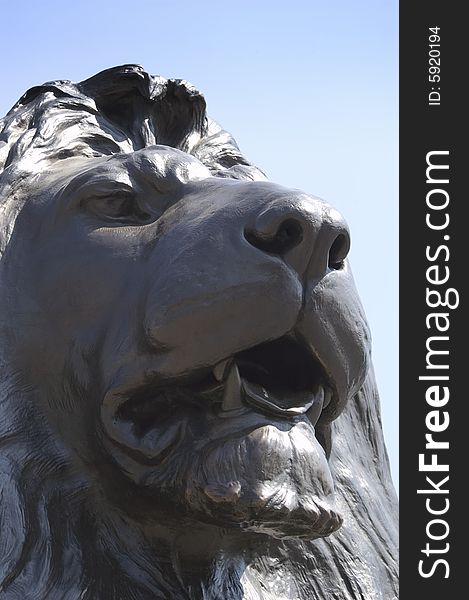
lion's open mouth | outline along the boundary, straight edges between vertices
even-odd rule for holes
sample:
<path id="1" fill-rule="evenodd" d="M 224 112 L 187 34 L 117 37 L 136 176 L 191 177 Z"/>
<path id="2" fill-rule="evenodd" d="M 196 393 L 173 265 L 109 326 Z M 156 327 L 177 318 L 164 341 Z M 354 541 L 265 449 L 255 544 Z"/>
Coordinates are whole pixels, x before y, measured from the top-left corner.
<path id="1" fill-rule="evenodd" d="M 220 392 L 217 400 L 221 401 L 222 416 L 226 416 L 236 410 L 247 406 L 263 413 L 285 418 L 290 418 L 307 413 L 314 424 L 317 420 L 323 408 L 329 403 L 332 395 L 320 364 L 298 341 L 286 336 L 279 339 L 261 344 L 239 353 L 217 365 L 212 371 L 212 375 L 218 383 L 201 390 L 207 394 L 213 393 L 214 388 Z"/>
<path id="2" fill-rule="evenodd" d="M 121 388 L 108 403 L 107 431 L 120 448 L 138 464 L 134 477 L 143 487 L 156 490 L 169 489 L 165 498 L 170 508 L 175 497 L 188 505 L 200 521 L 282 537 L 290 535 L 312 538 L 327 535 L 340 526 L 340 519 L 333 506 L 333 485 L 324 448 L 316 435 L 319 426 L 315 426 L 323 409 L 332 399 L 332 386 L 321 364 L 307 347 L 290 335 L 233 354 L 212 366 L 171 382 L 150 382 L 126 391 Z M 135 468 L 125 461 L 126 469 Z"/>
<path id="3" fill-rule="evenodd" d="M 321 364 L 302 344 L 292 337 L 285 336 L 276 340 L 264 343 L 238 353 L 220 362 L 211 369 L 194 374 L 188 379 L 163 386 L 150 383 L 132 392 L 120 403 L 114 416 L 125 428 L 141 449 L 143 440 L 147 438 L 144 445 L 151 454 L 166 453 L 184 435 L 185 423 L 191 423 L 191 428 L 195 429 L 199 420 L 205 415 L 217 418 L 237 417 L 247 413 L 263 415 L 277 420 L 307 417 L 314 426 L 332 397 L 332 390 Z M 181 420 L 181 415 L 191 418 Z"/>

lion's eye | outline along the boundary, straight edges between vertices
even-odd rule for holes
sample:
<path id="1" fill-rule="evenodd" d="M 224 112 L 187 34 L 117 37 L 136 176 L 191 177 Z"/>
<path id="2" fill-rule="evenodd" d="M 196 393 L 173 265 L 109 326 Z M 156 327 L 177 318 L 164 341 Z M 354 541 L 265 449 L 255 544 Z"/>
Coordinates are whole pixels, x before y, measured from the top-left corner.
<path id="1" fill-rule="evenodd" d="M 129 193 L 112 193 L 101 196 L 88 197 L 84 203 L 87 210 L 98 216 L 107 220 L 124 224 L 141 224 L 148 223 L 151 219 L 151 215 L 142 210 L 134 196 Z"/>

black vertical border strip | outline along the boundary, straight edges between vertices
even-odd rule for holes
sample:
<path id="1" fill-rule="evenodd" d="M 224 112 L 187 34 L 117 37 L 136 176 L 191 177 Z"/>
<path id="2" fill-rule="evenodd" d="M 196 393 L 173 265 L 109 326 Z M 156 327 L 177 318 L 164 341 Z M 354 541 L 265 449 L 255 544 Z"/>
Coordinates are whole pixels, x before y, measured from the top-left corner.
<path id="1" fill-rule="evenodd" d="M 465 379 L 469 376 L 468 325 L 466 267 L 466 239 L 469 244 L 469 231 L 466 232 L 468 198 L 463 186 L 467 164 L 468 120 L 463 110 L 468 68 L 463 58 L 469 57 L 469 27 L 462 14 L 463 3 L 429 1 L 400 3 L 400 130 L 400 258 L 400 549 L 400 572 L 401 600 L 437 600 L 465 597 L 469 569 L 462 565 L 466 562 L 467 516 L 467 467 L 469 434 L 466 405 Z M 450 396 L 448 403 L 438 409 L 442 421 L 446 410 L 450 419 L 448 429 L 433 434 L 434 440 L 449 441 L 449 449 L 425 450 L 428 412 L 436 409 L 426 402 L 426 390 L 431 385 L 448 385 Z M 450 325 L 447 332 L 448 342 L 438 342 L 441 349 L 449 349 L 449 354 L 439 356 L 440 364 L 449 364 L 449 370 L 426 370 L 427 341 L 430 335 L 439 335 L 434 326 L 427 329 L 426 316 L 433 312 L 447 312 Z M 449 164 L 448 184 L 434 185 L 426 182 L 427 152 L 449 150 L 449 156 L 441 156 L 433 161 Z M 426 302 L 426 287 L 444 292 L 450 287 L 458 291 L 460 305 L 452 310 L 444 307 L 429 308 Z M 430 27 L 439 27 L 441 82 L 429 82 L 429 45 Z M 427 208 L 426 197 L 431 188 L 444 188 L 451 198 L 447 209 L 437 212 Z M 419 454 L 424 453 L 428 464 L 434 451 L 440 464 L 449 464 L 449 472 L 419 472 Z M 450 269 L 447 284 L 432 285 L 427 281 L 426 269 L 436 263 L 444 274 L 445 265 Z M 433 212 L 435 220 L 448 212 L 450 223 L 445 231 L 432 231 L 426 224 L 427 212 Z M 448 474 L 450 479 L 439 487 L 449 493 L 417 494 L 418 489 L 433 489 L 425 477 L 431 477 L 437 486 Z M 449 382 L 419 381 L 419 375 L 449 374 Z M 431 262 L 426 257 L 427 245 L 433 257 L 440 244 L 448 246 L 449 258 L 445 261 L 446 251 L 442 250 L 435 261 Z M 440 91 L 440 106 L 428 106 L 428 96 L 431 91 Z M 426 507 L 427 498 L 433 510 L 441 510 L 449 504 L 448 512 L 431 516 Z M 448 523 L 448 536 L 445 524 L 430 521 L 440 518 Z M 441 541 L 428 538 L 428 531 L 435 537 L 442 536 Z M 428 577 L 419 574 L 419 560 L 422 570 Z M 434 194 L 434 198 L 444 199 L 443 194 Z M 423 553 L 428 542 L 430 551 Z"/>

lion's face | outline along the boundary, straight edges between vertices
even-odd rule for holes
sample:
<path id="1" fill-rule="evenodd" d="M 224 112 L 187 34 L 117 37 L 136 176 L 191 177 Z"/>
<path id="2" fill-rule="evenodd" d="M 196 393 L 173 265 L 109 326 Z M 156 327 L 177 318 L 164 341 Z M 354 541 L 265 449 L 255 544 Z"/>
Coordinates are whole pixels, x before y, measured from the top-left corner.
<path id="1" fill-rule="evenodd" d="M 333 485 L 326 454 L 314 431 L 324 431 L 362 384 L 367 369 L 369 349 L 368 330 L 345 258 L 350 243 L 342 217 L 324 202 L 268 182 L 247 182 L 215 177 L 197 159 L 167 146 L 154 146 L 136 152 L 95 159 L 70 158 L 35 179 L 31 195 L 18 217 L 8 249 L 9 267 L 3 275 L 11 320 L 29 333 L 25 336 L 10 334 L 12 363 L 28 384 L 39 390 L 40 406 L 48 422 L 81 461 L 85 461 L 103 481 L 114 478 L 142 493 L 149 518 L 184 514 L 190 520 L 277 536 L 323 537 L 339 527 L 341 519 L 334 509 Z"/>

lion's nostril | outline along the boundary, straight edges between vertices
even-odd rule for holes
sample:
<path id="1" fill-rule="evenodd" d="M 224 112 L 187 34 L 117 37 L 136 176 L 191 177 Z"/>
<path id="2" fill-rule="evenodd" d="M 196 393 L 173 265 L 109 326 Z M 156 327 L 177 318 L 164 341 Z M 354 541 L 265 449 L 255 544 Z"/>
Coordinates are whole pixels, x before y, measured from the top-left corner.
<path id="1" fill-rule="evenodd" d="M 330 248 L 329 252 L 328 263 L 329 268 L 336 270 L 341 268 L 350 248 L 350 238 L 348 233 L 339 233 L 336 237 Z"/>
<path id="2" fill-rule="evenodd" d="M 331 270 L 340 270 L 350 247 L 348 228 L 341 214 L 321 200 L 293 190 L 288 193 L 267 190 L 264 203 L 259 207 L 260 211 L 248 217 L 250 222 L 244 223 L 244 236 L 251 246 L 265 253 L 279 257 L 298 275 L 313 280 L 319 280 Z M 258 207 L 255 203 L 254 210 Z"/>
<path id="3" fill-rule="evenodd" d="M 244 233 L 245 239 L 253 246 L 265 252 L 282 256 L 290 250 L 301 243 L 303 239 L 303 229 L 300 223 L 294 219 L 288 219 L 281 223 L 274 235 L 267 235 L 263 232 L 252 229 L 246 229 Z"/>

